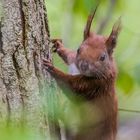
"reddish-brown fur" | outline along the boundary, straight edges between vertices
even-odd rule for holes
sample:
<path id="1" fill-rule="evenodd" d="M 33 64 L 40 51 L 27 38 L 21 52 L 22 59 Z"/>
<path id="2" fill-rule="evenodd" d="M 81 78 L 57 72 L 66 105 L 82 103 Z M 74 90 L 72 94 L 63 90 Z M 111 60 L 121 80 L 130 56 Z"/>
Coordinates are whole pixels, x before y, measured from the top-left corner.
<path id="1" fill-rule="evenodd" d="M 115 93 L 115 85 L 116 71 L 112 55 L 114 47 L 115 49 L 118 34 L 120 29 L 120 20 L 114 25 L 111 33 L 109 37 L 105 37 L 94 33 L 90 33 L 90 29 L 89 25 L 91 25 L 91 16 L 93 20 L 95 11 L 92 16 L 90 15 L 88 20 L 87 25 L 84 32 L 84 39 L 78 50 L 74 52 L 69 50 L 65 48 L 61 42 L 57 40 L 52 41 L 55 42 L 55 46 L 56 51 L 65 62 L 69 65 L 73 63 L 79 71 L 79 75 L 73 75 L 64 73 L 53 66 L 51 63 L 44 59 L 43 62 L 46 69 L 56 80 L 58 84 L 63 90 L 67 89 L 71 95 L 74 95 L 74 97 L 69 99 L 78 98 L 81 100 L 81 105 L 85 105 L 83 112 L 83 120 L 87 123 L 70 136 L 69 139 L 74 140 L 115 140 L 116 135 L 117 131 L 117 99 Z"/>

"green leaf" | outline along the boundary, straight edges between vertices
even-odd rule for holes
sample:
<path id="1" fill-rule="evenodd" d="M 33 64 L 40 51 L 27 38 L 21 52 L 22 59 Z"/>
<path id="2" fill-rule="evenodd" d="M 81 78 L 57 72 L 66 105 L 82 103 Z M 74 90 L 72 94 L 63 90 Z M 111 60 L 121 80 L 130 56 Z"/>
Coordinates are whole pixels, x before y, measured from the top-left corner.
<path id="1" fill-rule="evenodd" d="M 120 89 L 123 90 L 124 93 L 126 94 L 130 94 L 132 91 L 134 87 L 134 80 L 132 76 L 125 71 L 120 71 L 119 76 L 118 74 L 117 84 Z"/>

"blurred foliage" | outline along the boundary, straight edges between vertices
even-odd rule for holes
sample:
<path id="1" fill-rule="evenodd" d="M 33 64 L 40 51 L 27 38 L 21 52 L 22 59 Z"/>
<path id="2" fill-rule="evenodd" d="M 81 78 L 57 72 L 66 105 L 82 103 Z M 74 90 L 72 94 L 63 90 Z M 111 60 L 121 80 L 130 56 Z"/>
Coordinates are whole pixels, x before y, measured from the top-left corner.
<path id="1" fill-rule="evenodd" d="M 45 139 L 41 136 L 40 136 L 38 132 L 34 132 L 34 131 L 28 128 L 25 128 L 21 127 L 21 129 L 18 125 L 18 127 L 8 126 L 8 127 L 6 126 L 4 127 L 0 127 L 0 139 L 3 140 L 41 140 Z"/>

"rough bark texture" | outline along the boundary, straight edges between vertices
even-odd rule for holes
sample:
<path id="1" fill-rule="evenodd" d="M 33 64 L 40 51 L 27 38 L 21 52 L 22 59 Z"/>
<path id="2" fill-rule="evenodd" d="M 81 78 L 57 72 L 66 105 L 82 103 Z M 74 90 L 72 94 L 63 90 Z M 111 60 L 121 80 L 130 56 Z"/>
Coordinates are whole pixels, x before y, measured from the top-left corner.
<path id="1" fill-rule="evenodd" d="M 44 0 L 2 0 L 1 5 L 2 12 L 0 20 L 0 121 L 4 121 L 7 123 L 14 122 L 14 124 L 21 124 L 24 122 L 30 126 L 34 128 L 42 128 L 46 133 L 47 125 L 47 116 L 44 109 L 47 105 L 45 100 L 46 92 L 43 86 L 45 82 L 43 79 L 45 75 L 40 62 L 43 56 L 50 59 L 49 44 L 49 33 L 47 19 L 45 4 Z M 47 78 L 48 78 L 47 83 L 49 84 L 50 79 L 48 75 Z"/>

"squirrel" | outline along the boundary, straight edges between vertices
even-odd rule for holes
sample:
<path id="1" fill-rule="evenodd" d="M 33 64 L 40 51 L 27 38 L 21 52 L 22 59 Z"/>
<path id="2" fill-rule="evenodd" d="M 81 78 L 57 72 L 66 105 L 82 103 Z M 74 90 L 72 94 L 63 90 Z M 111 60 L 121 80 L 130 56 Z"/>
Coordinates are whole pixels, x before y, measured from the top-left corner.
<path id="1" fill-rule="evenodd" d="M 77 105 L 81 106 L 85 104 L 84 110 L 82 109 L 83 113 L 81 117 L 81 122 L 84 122 L 84 125 L 79 125 L 74 133 L 69 136 L 68 140 L 115 140 L 117 132 L 117 114 L 118 110 L 117 99 L 115 91 L 115 83 L 117 72 L 115 62 L 113 56 L 113 51 L 116 46 L 118 37 L 121 27 L 121 22 L 120 17 L 114 25 L 110 34 L 108 37 L 102 36 L 90 31 L 91 25 L 96 12 L 96 10 L 91 13 L 88 17 L 87 23 L 84 30 L 84 35 L 83 40 L 80 46 L 76 51 L 72 51 L 64 47 L 63 43 L 58 39 L 51 40 L 54 44 L 54 51 L 63 59 L 65 63 L 69 65 L 73 65 L 76 69 L 76 74 L 67 74 L 53 66 L 51 62 L 43 58 L 43 65 L 46 71 L 50 73 L 52 77 L 54 77 L 60 87 L 64 92 L 65 95 L 69 94 L 68 97 L 72 95 L 73 98 L 70 97 L 70 100 L 79 99 L 81 102 Z M 71 114 L 75 117 L 76 114 Z"/>

